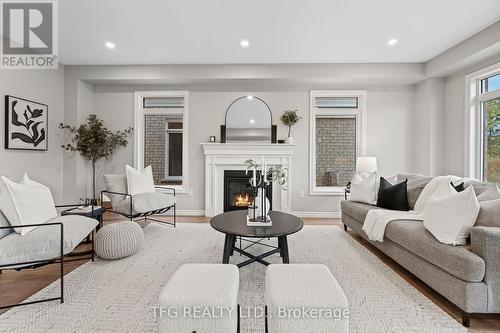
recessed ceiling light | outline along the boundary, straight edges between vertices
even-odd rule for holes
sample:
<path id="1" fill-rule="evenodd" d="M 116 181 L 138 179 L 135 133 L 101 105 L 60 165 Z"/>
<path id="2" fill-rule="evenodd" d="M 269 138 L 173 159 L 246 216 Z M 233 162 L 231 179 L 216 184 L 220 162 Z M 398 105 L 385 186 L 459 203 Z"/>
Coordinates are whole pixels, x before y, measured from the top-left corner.
<path id="1" fill-rule="evenodd" d="M 244 39 L 240 41 L 240 46 L 244 48 L 245 48 L 249 47 L 250 43 L 249 40 L 245 39 Z"/>
<path id="2" fill-rule="evenodd" d="M 255 119 L 250 119 L 249 123 L 250 121 L 250 124 L 255 124 Z"/>
<path id="3" fill-rule="evenodd" d="M 248 100 L 252 100 L 254 97 L 250 95 L 248 96 L 247 97 Z"/>
<path id="4" fill-rule="evenodd" d="M 388 40 L 387 43 L 390 46 L 394 46 L 398 43 L 398 39 L 394 38 L 392 38 Z"/>
<path id="5" fill-rule="evenodd" d="M 116 45 L 112 42 L 109 42 L 109 41 L 105 43 L 105 46 L 109 49 L 115 49 Z"/>

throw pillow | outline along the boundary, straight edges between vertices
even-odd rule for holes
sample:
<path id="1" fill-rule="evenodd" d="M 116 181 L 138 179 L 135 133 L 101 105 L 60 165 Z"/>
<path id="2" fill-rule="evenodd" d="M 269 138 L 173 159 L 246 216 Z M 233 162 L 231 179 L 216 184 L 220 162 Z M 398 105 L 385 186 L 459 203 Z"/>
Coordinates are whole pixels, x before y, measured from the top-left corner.
<path id="1" fill-rule="evenodd" d="M 407 187 L 407 192 L 409 209 L 413 210 L 418 199 L 421 193 L 425 187 L 432 179 L 432 177 L 422 175 L 418 174 L 398 174 L 395 183 L 400 183 L 404 181 L 404 180 L 408 180 Z M 392 183 L 388 178 L 387 180 Z"/>
<path id="2" fill-rule="evenodd" d="M 453 182 L 450 182 L 450 183 L 456 191 L 457 192 L 461 192 L 465 190 L 464 186 L 464 182 L 461 183 L 457 185 L 454 185 Z"/>
<path id="3" fill-rule="evenodd" d="M 8 220 L 11 225 L 18 225 L 41 224 L 46 223 L 57 216 L 57 212 L 55 206 L 52 195 L 49 188 L 39 183 L 32 181 L 25 175 L 22 181 L 19 183 L 14 182 L 3 176 L 1 178 L 5 186 L 6 190 L 0 194 L 0 209 Z M 37 228 L 35 227 L 26 227 L 22 228 L 13 228 L 18 233 L 24 235 Z"/>
<path id="4" fill-rule="evenodd" d="M 496 227 L 500 227 L 500 199 L 495 199 L 497 200 L 479 201 L 480 206 L 480 210 L 475 224 L 477 226 Z"/>
<path id="5" fill-rule="evenodd" d="M 459 179 L 459 177 L 453 176 L 439 176 L 434 178 L 425 186 L 417 200 L 413 210 L 422 212 L 430 198 L 437 198 L 457 193 L 453 186 L 450 185 L 450 183 Z"/>
<path id="6" fill-rule="evenodd" d="M 466 188 L 472 185 L 474 189 L 477 196 L 479 195 L 490 188 L 491 186 L 490 184 L 483 182 L 480 181 L 476 179 L 468 178 L 463 178 L 462 181 L 464 181 L 464 187 Z"/>
<path id="7" fill-rule="evenodd" d="M 376 205 L 377 195 L 377 177 L 376 173 L 355 173 L 351 181 L 350 195 L 349 200 L 352 201 L 364 203 L 372 205 Z"/>
<path id="8" fill-rule="evenodd" d="M 377 206 L 380 207 L 393 210 L 408 211 L 407 186 L 407 179 L 403 182 L 393 185 L 386 180 L 385 178 L 381 177 L 380 180 L 379 189 L 378 193 Z"/>
<path id="9" fill-rule="evenodd" d="M 138 170 L 126 164 L 126 171 L 128 191 L 129 194 L 133 195 L 141 193 L 148 193 L 155 192 L 154 182 L 152 172 L 152 168 L 153 167 L 149 166 L 142 170 Z"/>
<path id="10" fill-rule="evenodd" d="M 122 193 L 128 193 L 127 182 L 127 174 L 108 174 L 103 176 L 104 180 L 106 189 L 111 192 Z M 126 196 L 114 194 L 107 194 L 111 202 L 113 209 L 117 210 L 116 209 L 121 202 L 126 198 Z"/>
<path id="11" fill-rule="evenodd" d="M 10 223 L 9 222 L 1 211 L 0 212 L 0 227 L 10 227 Z M 6 229 L 8 228 L 2 229 L 4 228 L 0 229 L 0 239 L 13 232 L 13 229 L 11 228 Z"/>
<path id="12" fill-rule="evenodd" d="M 472 228 L 476 222 L 480 208 L 473 186 L 469 186 L 466 190 L 453 194 L 438 198 L 431 199 L 427 204 L 423 213 L 423 222 L 424 226 L 436 239 L 442 243 L 452 245 L 465 245 Z"/>
<path id="13" fill-rule="evenodd" d="M 477 196 L 478 201 L 488 201 L 493 200 L 500 199 L 500 191 L 497 185 L 494 185 L 496 186 L 491 187 Z"/>

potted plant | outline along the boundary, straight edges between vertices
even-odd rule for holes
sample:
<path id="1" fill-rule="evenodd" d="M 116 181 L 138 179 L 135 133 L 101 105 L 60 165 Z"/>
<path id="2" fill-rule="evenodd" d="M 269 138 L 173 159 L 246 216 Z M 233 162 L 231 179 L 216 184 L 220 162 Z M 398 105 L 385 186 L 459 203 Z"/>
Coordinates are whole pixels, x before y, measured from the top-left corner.
<path id="1" fill-rule="evenodd" d="M 291 127 L 295 125 L 301 118 L 302 117 L 298 114 L 298 110 L 286 110 L 281 116 L 281 120 L 284 125 L 288 127 L 288 136 L 285 142 L 289 144 L 293 144 L 293 139 L 291 136 Z"/>
<path id="2" fill-rule="evenodd" d="M 103 158 L 109 159 L 118 149 L 126 147 L 128 143 L 128 139 L 134 130 L 130 127 L 124 130 L 119 130 L 114 132 L 106 128 L 103 123 L 94 113 L 88 116 L 87 121 L 77 128 L 61 123 L 59 126 L 60 129 L 69 131 L 71 143 L 60 146 L 67 151 L 77 151 L 91 162 L 92 166 L 92 204 L 97 204 L 96 193 L 96 171 L 95 167 L 97 161 Z"/>

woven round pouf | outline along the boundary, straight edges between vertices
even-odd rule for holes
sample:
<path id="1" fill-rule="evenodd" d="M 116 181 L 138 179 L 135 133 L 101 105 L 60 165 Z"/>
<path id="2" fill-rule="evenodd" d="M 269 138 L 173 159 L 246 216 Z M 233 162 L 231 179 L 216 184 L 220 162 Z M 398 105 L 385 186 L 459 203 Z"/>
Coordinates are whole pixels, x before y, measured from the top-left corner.
<path id="1" fill-rule="evenodd" d="M 106 225 L 97 232 L 94 245 L 96 255 L 104 259 L 121 259 L 132 255 L 138 252 L 141 248 L 144 241 L 144 233 L 140 226 L 135 222 L 128 221 L 126 222 L 119 222 Z"/>

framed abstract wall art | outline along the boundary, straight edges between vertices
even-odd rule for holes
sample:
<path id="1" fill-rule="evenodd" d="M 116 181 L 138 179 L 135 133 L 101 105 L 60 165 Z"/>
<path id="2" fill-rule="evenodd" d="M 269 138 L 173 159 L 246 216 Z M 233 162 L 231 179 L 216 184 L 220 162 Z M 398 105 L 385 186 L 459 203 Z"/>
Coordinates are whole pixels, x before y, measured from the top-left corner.
<path id="1" fill-rule="evenodd" d="M 5 149 L 11 149 L 28 150 L 47 151 L 48 147 L 48 106 L 44 104 L 8 95 L 5 95 L 5 110 L 6 114 L 5 123 Z"/>

